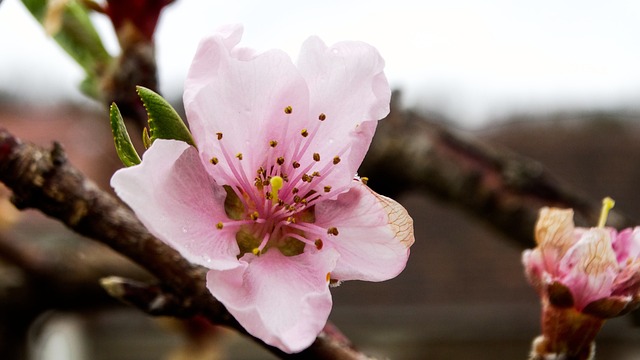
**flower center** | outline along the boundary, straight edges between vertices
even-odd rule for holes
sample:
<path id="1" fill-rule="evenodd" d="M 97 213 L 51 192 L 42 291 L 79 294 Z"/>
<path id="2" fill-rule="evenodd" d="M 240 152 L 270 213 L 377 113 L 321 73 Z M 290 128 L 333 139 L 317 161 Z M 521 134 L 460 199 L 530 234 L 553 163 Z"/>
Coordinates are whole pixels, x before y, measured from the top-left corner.
<path id="1" fill-rule="evenodd" d="M 287 133 L 292 126 L 288 122 L 284 129 L 282 139 L 273 139 L 268 141 L 267 153 L 258 154 L 238 153 L 234 155 L 226 149 L 222 132 L 216 133 L 222 157 L 212 157 L 210 163 L 215 166 L 224 160 L 232 175 L 228 182 L 235 185 L 224 185 L 227 195 L 225 201 L 225 213 L 231 221 L 217 222 L 217 228 L 222 229 L 230 226 L 236 229 L 236 241 L 240 251 L 238 259 L 248 252 L 258 256 L 273 248 L 277 249 L 286 256 L 294 256 L 303 253 L 307 245 L 321 251 L 328 236 L 338 236 L 338 229 L 334 227 L 324 228 L 315 225 L 315 204 L 325 195 L 331 195 L 344 189 L 334 189 L 322 179 L 331 173 L 341 161 L 340 157 L 349 149 L 348 145 L 332 157 L 325 157 L 319 152 L 314 152 L 310 148 L 312 141 L 320 126 L 327 118 L 325 114 L 319 114 L 317 123 L 309 129 L 305 128 L 299 129 L 299 135 L 287 137 Z M 252 155 L 264 158 L 259 167 L 250 171 L 244 165 Z M 285 115 L 289 115 L 294 111 L 290 105 L 284 109 Z M 283 139 L 294 143 L 283 143 Z"/>

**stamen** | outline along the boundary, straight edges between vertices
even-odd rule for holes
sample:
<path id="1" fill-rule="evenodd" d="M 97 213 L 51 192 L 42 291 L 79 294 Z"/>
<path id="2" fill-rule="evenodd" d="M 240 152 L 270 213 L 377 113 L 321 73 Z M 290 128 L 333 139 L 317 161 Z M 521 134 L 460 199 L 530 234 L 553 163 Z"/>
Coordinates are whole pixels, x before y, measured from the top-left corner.
<path id="1" fill-rule="evenodd" d="M 318 153 L 313 153 L 313 160 L 317 162 L 321 161 L 320 160 L 320 154 Z"/>
<path id="2" fill-rule="evenodd" d="M 614 206 L 615 202 L 612 198 L 608 197 L 607 197 L 603 199 L 601 212 L 597 227 L 600 228 L 604 228 L 605 225 L 610 211 Z"/>
<path id="3" fill-rule="evenodd" d="M 308 129 L 303 129 L 301 130 L 301 134 L 303 137 L 307 137 L 309 134 L 307 130 Z"/>
<path id="4" fill-rule="evenodd" d="M 327 234 L 333 235 L 336 236 L 339 234 L 338 229 L 335 227 L 331 227 L 327 230 Z"/>
<path id="5" fill-rule="evenodd" d="M 269 143 L 271 147 L 276 147 L 278 144 L 279 143 L 275 140 L 271 140 Z"/>
<path id="6" fill-rule="evenodd" d="M 222 230 L 224 226 L 225 225 L 221 222 L 219 222 L 216 224 L 216 228 L 219 230 Z"/>
<path id="7" fill-rule="evenodd" d="M 362 184 L 367 185 L 369 178 L 367 177 L 361 177 L 361 179 L 360 179 L 362 183 Z"/>
<path id="8" fill-rule="evenodd" d="M 330 192 L 332 187 L 330 186 L 324 186 L 324 192 L 328 193 L 329 192 Z"/>
<path id="9" fill-rule="evenodd" d="M 284 157 L 278 157 L 276 162 L 277 162 L 278 165 L 283 165 L 285 161 Z"/>
<path id="10" fill-rule="evenodd" d="M 210 163 L 214 165 L 217 165 L 219 161 L 217 157 L 213 157 L 210 159 Z"/>
<path id="11" fill-rule="evenodd" d="M 326 119 L 326 115 L 323 113 L 322 112 L 319 116 L 319 120 L 322 121 L 324 121 Z"/>
<path id="12" fill-rule="evenodd" d="M 293 106 L 288 106 L 284 108 L 284 110 L 285 114 L 291 114 L 293 110 L 292 107 Z"/>
<path id="13" fill-rule="evenodd" d="M 323 241 L 320 239 L 316 239 L 314 243 L 317 249 L 317 250 L 321 250 L 323 247 Z"/>
<path id="14" fill-rule="evenodd" d="M 295 169 L 299 168 L 301 166 L 299 162 L 295 161 L 293 161 L 292 166 Z"/>
<path id="15" fill-rule="evenodd" d="M 339 156 L 335 156 L 333 159 L 333 164 L 336 165 L 341 161 L 340 157 Z"/>
<path id="16" fill-rule="evenodd" d="M 239 159 L 240 160 L 244 159 L 243 158 L 243 157 L 242 153 L 237 153 L 235 157 Z"/>
<path id="17" fill-rule="evenodd" d="M 217 139 L 220 140 L 223 138 L 223 133 L 221 132 L 217 132 L 216 135 L 217 135 Z"/>

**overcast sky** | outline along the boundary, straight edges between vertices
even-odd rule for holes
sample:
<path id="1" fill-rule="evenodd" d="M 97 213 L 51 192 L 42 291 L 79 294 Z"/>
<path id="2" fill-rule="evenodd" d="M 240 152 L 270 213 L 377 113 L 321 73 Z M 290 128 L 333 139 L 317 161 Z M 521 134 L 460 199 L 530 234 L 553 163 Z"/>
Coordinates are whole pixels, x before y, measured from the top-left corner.
<path id="1" fill-rule="evenodd" d="M 179 96 L 184 78 L 199 40 L 222 24 L 240 22 L 246 27 L 242 45 L 261 49 L 282 48 L 295 58 L 302 42 L 310 35 L 318 35 L 328 43 L 344 40 L 363 40 L 379 48 L 387 64 L 386 72 L 393 86 L 404 90 L 406 104 L 439 110 L 465 124 L 477 125 L 502 112 L 584 107 L 607 108 L 620 106 L 640 108 L 640 1 L 543 0 L 529 1 L 488 0 L 418 1 L 412 0 L 362 1 L 358 0 L 286 1 L 235 0 L 231 1 L 176 0 L 163 14 L 156 37 L 162 91 L 169 96 Z M 83 98 L 75 88 L 82 77 L 82 71 L 47 37 L 18 0 L 4 0 L 0 5 L 0 90 L 35 99 Z M 115 37 L 105 19 L 95 16 L 111 52 L 117 53 Z"/>

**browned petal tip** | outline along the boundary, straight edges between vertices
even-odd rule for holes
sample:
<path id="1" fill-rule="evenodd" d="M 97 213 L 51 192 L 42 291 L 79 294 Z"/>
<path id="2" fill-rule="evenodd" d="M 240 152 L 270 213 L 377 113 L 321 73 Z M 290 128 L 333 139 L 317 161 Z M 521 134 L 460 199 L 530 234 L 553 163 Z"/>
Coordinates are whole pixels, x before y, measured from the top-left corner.
<path id="1" fill-rule="evenodd" d="M 614 296 L 596 300 L 591 302 L 584 308 L 582 312 L 586 314 L 592 315 L 603 319 L 616 317 L 621 315 L 631 303 L 631 299 L 629 297 Z"/>

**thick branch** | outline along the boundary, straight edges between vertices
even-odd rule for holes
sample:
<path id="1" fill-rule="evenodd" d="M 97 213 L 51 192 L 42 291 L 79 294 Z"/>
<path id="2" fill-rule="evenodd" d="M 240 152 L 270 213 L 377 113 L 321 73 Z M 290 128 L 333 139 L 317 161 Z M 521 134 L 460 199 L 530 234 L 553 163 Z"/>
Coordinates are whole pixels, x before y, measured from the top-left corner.
<path id="1" fill-rule="evenodd" d="M 13 190 L 15 204 L 20 208 L 36 208 L 48 215 L 58 219 L 80 234 L 98 240 L 133 260 L 158 278 L 163 288 L 174 296 L 180 304 L 180 315 L 192 315 L 201 314 L 214 323 L 226 325 L 246 333 L 236 320 L 227 312 L 223 305 L 213 298 L 206 288 L 204 277 L 207 270 L 190 264 L 175 251 L 151 235 L 130 210 L 119 203 L 115 198 L 101 190 L 67 162 L 62 147 L 58 143 L 49 151 L 21 142 L 4 129 L 0 129 L 0 180 Z M 284 358 L 325 359 L 361 359 L 366 357 L 352 349 L 343 336 L 336 336 L 337 331 L 324 331 L 308 349 L 298 354 L 288 355 L 253 338 L 258 342 L 277 355 Z"/>
<path id="2" fill-rule="evenodd" d="M 582 225 L 597 224 L 601 204 L 585 197 L 554 178 L 540 163 L 503 150 L 499 150 L 463 134 L 425 120 L 410 112 L 392 111 L 388 118 L 381 122 L 370 151 L 360 171 L 364 175 L 373 178 L 368 184 L 381 193 L 392 196 L 406 190 L 422 190 L 460 207 L 477 218 L 486 222 L 522 247 L 533 247 L 533 229 L 540 207 L 547 206 L 573 208 L 576 214 L 576 222 Z M 635 225 L 630 219 L 618 213 L 611 213 L 608 224 L 619 228 Z"/>

